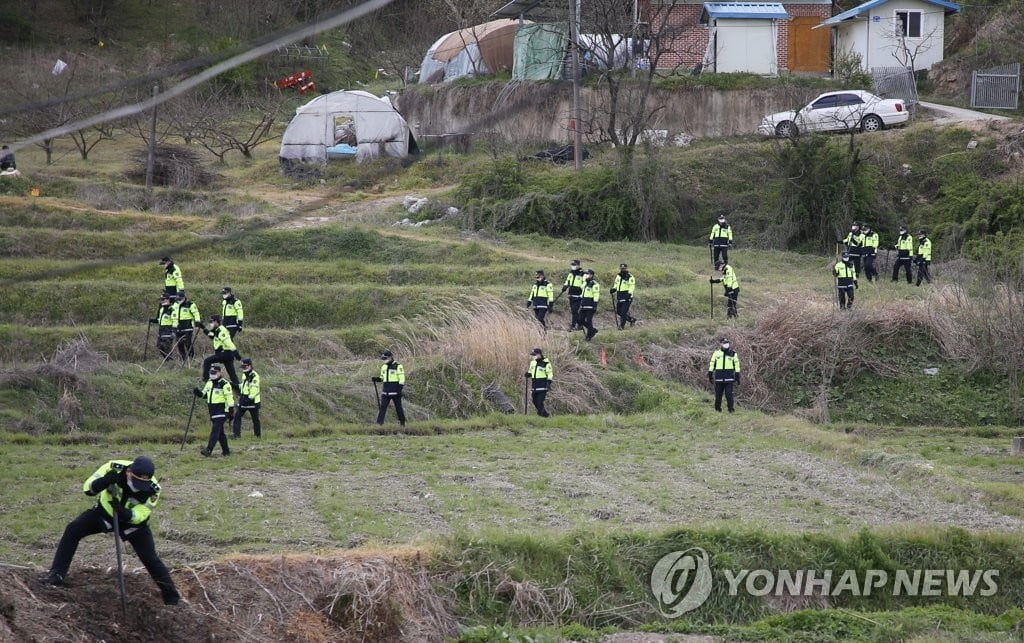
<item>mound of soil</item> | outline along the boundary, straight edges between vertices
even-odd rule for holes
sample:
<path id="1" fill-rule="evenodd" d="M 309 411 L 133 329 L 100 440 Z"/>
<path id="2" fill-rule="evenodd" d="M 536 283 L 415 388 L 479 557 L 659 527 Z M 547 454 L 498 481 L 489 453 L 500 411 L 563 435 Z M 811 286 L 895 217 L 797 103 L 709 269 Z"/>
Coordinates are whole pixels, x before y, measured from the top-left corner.
<path id="1" fill-rule="evenodd" d="M 144 571 L 126 573 L 127 611 L 122 613 L 116 570 L 73 565 L 65 586 L 55 588 L 41 583 L 42 570 L 0 567 L 0 641 L 76 642 L 95 641 L 115 642 L 294 641 L 308 642 L 386 640 L 443 641 L 459 631 L 448 599 L 437 594 L 438 576 L 426 568 L 427 557 L 417 550 L 380 552 L 362 550 L 330 556 L 283 555 L 237 557 L 171 572 L 184 600 L 177 606 L 163 606 L 157 587 Z"/>

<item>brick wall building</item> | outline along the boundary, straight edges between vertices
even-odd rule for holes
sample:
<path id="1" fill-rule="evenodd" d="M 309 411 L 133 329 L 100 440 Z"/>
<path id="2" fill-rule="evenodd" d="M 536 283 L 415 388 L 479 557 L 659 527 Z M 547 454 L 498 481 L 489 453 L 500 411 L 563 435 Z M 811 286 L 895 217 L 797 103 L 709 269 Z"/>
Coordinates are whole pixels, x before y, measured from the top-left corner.
<path id="1" fill-rule="evenodd" d="M 694 68 L 705 60 L 708 50 L 711 27 L 701 23 L 704 1 L 678 0 L 673 4 L 670 0 L 639 0 L 638 10 L 642 20 L 649 24 L 653 36 L 661 35 L 661 53 L 656 63 L 660 69 Z M 776 21 L 776 63 L 779 71 L 827 72 L 830 68 L 830 35 L 828 29 L 810 30 L 831 16 L 831 2 L 811 2 L 784 2 L 783 6 L 791 18 Z"/>

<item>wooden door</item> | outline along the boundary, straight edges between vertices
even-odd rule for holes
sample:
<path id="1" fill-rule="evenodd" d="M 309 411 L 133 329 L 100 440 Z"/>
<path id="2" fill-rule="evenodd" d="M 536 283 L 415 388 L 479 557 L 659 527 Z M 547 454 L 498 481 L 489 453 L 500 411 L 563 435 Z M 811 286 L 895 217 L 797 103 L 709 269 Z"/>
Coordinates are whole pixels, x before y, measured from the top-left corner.
<path id="1" fill-rule="evenodd" d="M 795 17 L 791 19 L 789 26 L 789 49 L 788 64 L 790 71 L 811 72 L 829 72 L 830 38 L 830 28 L 824 27 L 817 29 L 812 29 L 824 20 L 819 17 Z"/>

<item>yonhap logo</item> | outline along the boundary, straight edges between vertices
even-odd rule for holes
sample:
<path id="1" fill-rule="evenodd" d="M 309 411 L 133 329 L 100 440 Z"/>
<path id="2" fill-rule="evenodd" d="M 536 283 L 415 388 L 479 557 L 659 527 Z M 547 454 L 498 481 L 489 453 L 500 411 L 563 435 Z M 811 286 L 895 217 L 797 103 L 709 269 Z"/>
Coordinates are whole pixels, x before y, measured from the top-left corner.
<path id="1" fill-rule="evenodd" d="M 676 618 L 701 606 L 709 597 L 712 586 L 712 579 L 708 553 L 697 546 L 687 550 L 671 552 L 659 559 L 652 570 L 650 579 L 651 589 L 662 615 L 668 618 Z"/>

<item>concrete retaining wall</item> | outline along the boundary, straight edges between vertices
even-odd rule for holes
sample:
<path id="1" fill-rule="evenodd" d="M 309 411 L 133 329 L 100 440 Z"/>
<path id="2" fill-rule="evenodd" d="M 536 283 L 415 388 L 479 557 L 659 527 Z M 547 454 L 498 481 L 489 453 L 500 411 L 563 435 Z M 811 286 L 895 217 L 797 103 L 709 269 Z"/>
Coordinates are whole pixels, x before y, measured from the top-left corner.
<path id="1" fill-rule="evenodd" d="M 396 104 L 419 139 L 430 143 L 430 136 L 460 132 L 478 135 L 489 131 L 506 140 L 548 141 L 560 143 L 570 142 L 571 86 L 567 83 L 533 83 L 512 85 L 485 85 L 466 87 L 445 85 L 413 87 L 397 97 Z M 649 129 L 666 131 L 669 142 L 680 135 L 684 138 L 753 134 L 765 114 L 804 105 L 819 94 L 820 90 L 791 88 L 740 90 L 687 89 L 675 91 L 653 90 L 648 100 L 649 111 L 658 108 L 650 122 Z M 583 130 L 590 142 L 601 138 L 597 128 L 607 123 L 607 90 L 583 88 L 581 97 L 584 107 Z"/>

